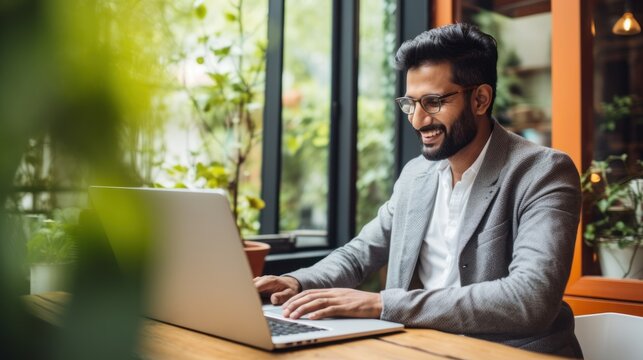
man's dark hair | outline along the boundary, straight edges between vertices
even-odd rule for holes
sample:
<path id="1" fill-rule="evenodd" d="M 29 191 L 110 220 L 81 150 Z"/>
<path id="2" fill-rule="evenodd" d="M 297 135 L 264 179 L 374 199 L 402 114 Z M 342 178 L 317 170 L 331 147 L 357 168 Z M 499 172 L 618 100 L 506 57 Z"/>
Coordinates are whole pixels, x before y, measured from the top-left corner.
<path id="1" fill-rule="evenodd" d="M 457 23 L 443 26 L 426 31 L 420 34 L 413 39 L 405 41 L 400 47 L 395 57 L 397 69 L 405 73 L 409 70 L 428 64 L 450 63 L 452 71 L 451 82 L 463 86 L 486 84 L 492 86 L 493 92 L 490 106 L 487 112 L 490 116 L 496 94 L 497 72 L 497 53 L 496 40 L 491 36 L 481 31 L 475 26 L 464 23 Z"/>

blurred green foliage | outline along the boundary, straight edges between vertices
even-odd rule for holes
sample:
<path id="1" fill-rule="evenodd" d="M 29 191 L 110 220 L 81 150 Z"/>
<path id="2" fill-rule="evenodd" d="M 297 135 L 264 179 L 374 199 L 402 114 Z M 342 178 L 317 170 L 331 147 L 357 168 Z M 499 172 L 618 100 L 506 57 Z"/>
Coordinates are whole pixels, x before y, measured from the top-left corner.
<path id="1" fill-rule="evenodd" d="M 290 231 L 300 229 L 310 229 L 325 230 L 327 225 L 327 213 L 328 179 L 331 103 L 330 99 L 332 36 L 332 1 L 324 0 L 286 0 L 282 86 L 282 149 L 275 149 L 281 153 L 282 162 L 279 210 L 280 231 Z"/>
<path id="2" fill-rule="evenodd" d="M 396 73 L 394 65 L 394 55 L 397 47 L 396 30 L 396 0 L 362 0 L 361 5 L 373 11 L 360 13 L 360 36 L 358 92 L 358 134 L 357 147 L 358 155 L 356 226 L 357 231 L 376 216 L 379 208 L 390 197 L 395 177 L 394 150 L 397 109 L 393 101 L 396 89 Z"/>
<path id="3" fill-rule="evenodd" d="M 629 246 L 640 243 L 643 238 L 643 221 L 641 211 L 643 204 L 643 162 L 637 159 L 634 165 L 629 170 L 626 164 L 628 156 L 623 154 L 618 156 L 610 156 L 601 161 L 593 160 L 590 166 L 581 176 L 581 186 L 584 197 L 584 209 L 590 220 L 586 223 L 583 235 L 586 242 L 592 246 L 606 240 L 616 239 L 621 247 Z M 615 171 L 616 167 L 626 171 L 620 175 Z"/>
<path id="4" fill-rule="evenodd" d="M 598 128 L 600 132 L 611 132 L 615 130 L 618 123 L 630 117 L 632 110 L 633 100 L 632 96 L 614 96 L 611 102 L 601 102 L 602 116 L 598 118 L 601 120 Z"/>
<path id="5" fill-rule="evenodd" d="M 513 48 L 505 46 L 498 46 L 498 59 L 497 63 L 498 75 L 495 100 L 493 106 L 493 113 L 497 116 L 503 114 L 512 107 L 525 101 L 521 94 L 521 79 L 511 70 L 520 65 L 520 59 L 516 52 Z M 506 44 L 502 37 L 504 24 L 507 20 L 506 17 L 488 10 L 480 10 L 480 12 L 474 16 L 474 22 L 482 31 L 491 35 L 495 38 L 498 44 Z"/>
<path id="6" fill-rule="evenodd" d="M 257 233 L 258 227 L 258 211 L 264 206 L 258 195 L 258 162 L 261 139 L 267 19 L 267 2 L 263 0 L 237 0 L 224 3 L 178 1 L 164 8 L 164 26 L 171 42 L 175 45 L 169 58 L 168 67 L 181 71 L 178 87 L 186 99 L 178 101 L 189 104 L 191 108 L 187 113 L 194 115 L 184 123 L 188 129 L 197 128 L 200 140 L 199 148 L 193 151 L 187 160 L 178 163 L 167 161 L 164 167 L 169 177 L 166 181 L 155 181 L 155 186 L 166 187 L 205 188 L 223 188 L 229 193 L 232 210 L 240 230 L 245 234 Z M 170 97 L 169 101 L 177 102 L 175 98 Z"/>
<path id="7" fill-rule="evenodd" d="M 139 183 L 125 155 L 123 134 L 149 120 L 155 88 L 150 84 L 163 78 L 159 68 L 157 50 L 164 48 L 158 27 L 159 1 L 93 0 L 13 0 L 0 5 L 0 104 L 0 200 L 4 205 L 15 192 L 14 186 L 49 186 L 39 158 L 29 156 L 29 149 L 38 152 L 39 145 L 49 141 L 57 157 L 77 170 L 68 184 L 81 187 L 87 184 L 134 185 Z M 91 228 L 79 228 L 76 254 L 77 264 L 72 286 L 73 298 L 61 320 L 62 328 L 50 327 L 28 315 L 19 296 L 25 293 L 25 266 L 27 260 L 24 240 L 8 227 L 10 221 L 3 205 L 0 217 L 0 358 L 119 359 L 131 357 L 136 347 L 141 300 L 140 271 L 122 275 L 116 267 L 110 250 L 100 233 Z M 35 238 L 36 242 L 65 240 L 53 224 L 47 235 L 45 229 Z M 21 178 L 16 173 L 23 160 L 33 177 Z M 139 261 L 144 262 L 145 247 L 135 242 L 129 245 L 136 248 Z M 62 260 L 72 252 L 62 251 L 53 257 Z M 66 175 L 66 168 L 58 168 L 59 175 Z"/>
<path id="8" fill-rule="evenodd" d="M 53 219 L 46 219 L 27 242 L 27 255 L 29 263 L 62 264 L 72 263 L 76 260 L 77 256 L 78 218 L 81 210 L 77 208 L 56 209 L 53 214 Z"/>
<path id="9" fill-rule="evenodd" d="M 312 212 L 320 212 L 326 216 L 328 183 L 328 146 L 330 133 L 330 116 L 328 103 L 309 98 L 304 98 L 300 106 L 284 109 L 283 113 L 284 123 L 282 157 L 282 172 L 280 200 L 280 229 L 285 231 L 301 229 L 317 229 L 326 224 L 314 224 L 311 220 Z M 304 86 L 301 82 L 298 86 Z"/>

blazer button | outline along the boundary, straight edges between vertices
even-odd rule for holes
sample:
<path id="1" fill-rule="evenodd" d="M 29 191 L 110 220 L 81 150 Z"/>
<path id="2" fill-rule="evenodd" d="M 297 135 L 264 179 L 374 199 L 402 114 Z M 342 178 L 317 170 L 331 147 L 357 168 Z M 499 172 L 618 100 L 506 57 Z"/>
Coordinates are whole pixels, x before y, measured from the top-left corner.
<path id="1" fill-rule="evenodd" d="M 461 266 L 462 269 L 466 269 L 468 266 L 468 264 L 465 264 Z"/>

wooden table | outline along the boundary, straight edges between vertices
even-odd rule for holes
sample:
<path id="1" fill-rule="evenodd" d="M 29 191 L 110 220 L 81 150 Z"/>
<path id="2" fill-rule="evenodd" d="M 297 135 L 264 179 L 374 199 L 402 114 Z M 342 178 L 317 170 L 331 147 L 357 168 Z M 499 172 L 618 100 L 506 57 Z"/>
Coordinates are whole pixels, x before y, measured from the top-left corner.
<path id="1" fill-rule="evenodd" d="M 138 355 L 144 359 L 306 359 L 424 359 L 494 359 L 498 360 L 533 359 L 558 359 L 556 357 L 530 352 L 490 342 L 428 329 L 407 329 L 402 332 L 391 334 L 317 345 L 294 349 L 268 352 L 201 333 L 144 318 Z M 55 292 L 46 294 L 25 296 L 25 300 L 31 312 L 38 317 L 52 324 L 60 325 L 60 316 L 70 295 L 65 293 Z"/>

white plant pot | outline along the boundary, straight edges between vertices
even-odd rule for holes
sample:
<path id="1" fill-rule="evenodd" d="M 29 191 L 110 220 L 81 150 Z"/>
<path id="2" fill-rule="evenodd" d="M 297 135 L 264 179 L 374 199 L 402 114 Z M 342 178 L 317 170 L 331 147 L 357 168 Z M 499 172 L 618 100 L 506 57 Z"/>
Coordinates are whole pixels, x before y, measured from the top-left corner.
<path id="1" fill-rule="evenodd" d="M 53 291 L 63 291 L 68 290 L 70 270 L 70 264 L 32 264 L 30 271 L 30 294 L 36 294 Z"/>
<path id="2" fill-rule="evenodd" d="M 625 278 L 634 279 L 643 279 L 643 244 L 639 245 L 635 255 L 634 254 L 636 247 L 632 245 L 620 248 L 617 242 L 613 241 L 604 241 L 597 244 L 597 249 L 601 270 L 604 277 L 617 278 L 623 278 L 629 267 L 634 255 L 631 271 Z"/>

